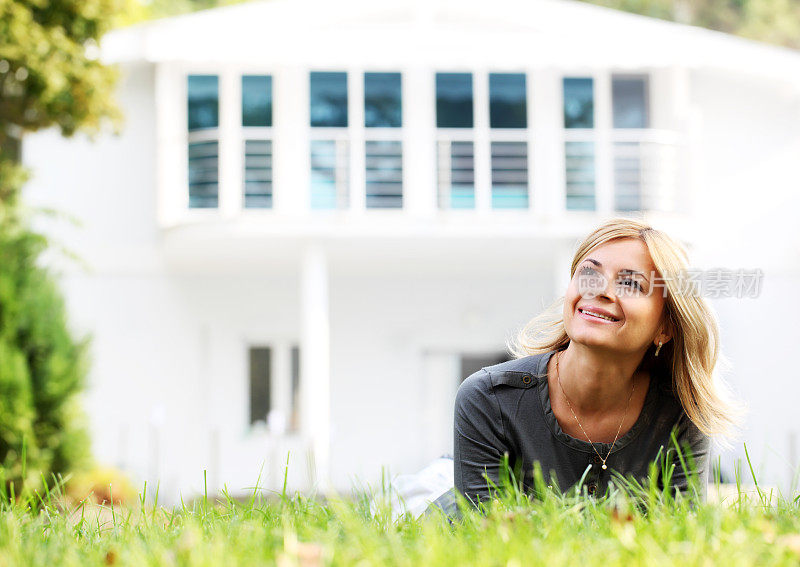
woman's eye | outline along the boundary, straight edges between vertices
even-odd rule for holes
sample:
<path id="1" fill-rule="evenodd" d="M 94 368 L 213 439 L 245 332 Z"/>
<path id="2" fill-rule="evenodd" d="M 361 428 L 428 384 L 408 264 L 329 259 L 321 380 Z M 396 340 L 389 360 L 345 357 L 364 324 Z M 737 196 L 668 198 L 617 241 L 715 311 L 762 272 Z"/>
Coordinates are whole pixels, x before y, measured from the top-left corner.
<path id="1" fill-rule="evenodd" d="M 631 279 L 627 279 L 625 280 L 620 280 L 620 282 L 628 287 L 631 287 L 637 289 L 641 291 L 642 289 L 641 285 L 636 281 Z"/>

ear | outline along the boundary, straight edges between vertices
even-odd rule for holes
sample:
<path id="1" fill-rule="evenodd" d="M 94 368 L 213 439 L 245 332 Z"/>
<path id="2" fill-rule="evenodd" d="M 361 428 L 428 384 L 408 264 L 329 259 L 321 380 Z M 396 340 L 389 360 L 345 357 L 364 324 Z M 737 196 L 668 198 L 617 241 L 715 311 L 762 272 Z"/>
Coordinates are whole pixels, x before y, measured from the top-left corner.
<path id="1" fill-rule="evenodd" d="M 654 340 L 654 344 L 658 344 L 659 340 L 663 345 L 670 341 L 673 335 L 673 326 L 670 318 L 665 307 L 665 312 L 662 324 L 660 329 Z"/>

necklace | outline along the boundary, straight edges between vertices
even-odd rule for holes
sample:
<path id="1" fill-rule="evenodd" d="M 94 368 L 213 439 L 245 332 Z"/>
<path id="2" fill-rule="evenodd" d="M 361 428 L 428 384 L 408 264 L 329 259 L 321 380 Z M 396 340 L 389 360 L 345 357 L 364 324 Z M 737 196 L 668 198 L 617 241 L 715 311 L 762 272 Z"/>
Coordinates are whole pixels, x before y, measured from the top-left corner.
<path id="1" fill-rule="evenodd" d="M 579 427 L 602 463 L 602 468 L 603 470 L 607 469 L 606 462 L 609 457 L 618 438 L 621 427 L 627 416 L 629 406 L 635 387 L 635 380 L 632 384 L 631 392 L 628 399 L 623 417 L 614 440 L 605 459 L 603 458 L 594 446 L 594 444 L 586 433 L 573 409 L 569 399 L 564 390 L 560 380 L 559 369 L 560 351 L 556 356 L 556 374 L 558 383 L 564 397 L 573 416 Z"/>

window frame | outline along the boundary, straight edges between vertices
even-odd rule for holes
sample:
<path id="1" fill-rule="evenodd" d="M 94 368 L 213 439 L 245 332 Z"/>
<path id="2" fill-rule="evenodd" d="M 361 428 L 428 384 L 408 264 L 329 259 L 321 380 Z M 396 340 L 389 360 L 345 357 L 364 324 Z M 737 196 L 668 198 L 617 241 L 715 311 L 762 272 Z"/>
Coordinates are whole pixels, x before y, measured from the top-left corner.
<path id="1" fill-rule="evenodd" d="M 223 112 L 222 81 L 220 72 L 188 71 L 183 76 L 183 94 L 185 139 L 184 145 L 186 158 L 184 162 L 186 167 L 186 181 L 184 194 L 185 200 L 185 208 L 189 211 L 204 211 L 200 214 L 213 214 L 220 210 L 222 187 L 222 165 L 221 161 L 222 131 L 221 125 Z M 191 158 L 190 145 L 215 142 L 217 146 L 216 157 L 216 206 L 191 206 L 192 192 L 191 169 L 190 164 Z M 190 88 L 189 84 L 192 77 L 216 77 L 217 100 L 216 127 L 189 129 Z"/>
<path id="2" fill-rule="evenodd" d="M 359 105 L 361 113 L 358 124 L 353 124 L 355 132 L 354 139 L 358 141 L 360 154 L 358 160 L 363 160 L 362 170 L 359 175 L 363 174 L 363 182 L 359 181 L 358 192 L 359 190 L 358 205 L 371 215 L 378 214 L 394 214 L 405 211 L 408 205 L 406 175 L 407 160 L 405 156 L 406 150 L 406 107 L 404 98 L 406 77 L 402 68 L 367 68 L 354 72 L 360 83 L 360 95 L 354 103 Z M 371 142 L 390 142 L 399 144 L 400 178 L 400 207 L 369 207 L 369 194 L 368 189 L 370 184 L 367 165 L 367 145 Z M 400 126 L 366 126 L 366 85 L 367 75 L 372 73 L 379 74 L 398 74 L 400 81 L 399 87 L 400 113 Z"/>

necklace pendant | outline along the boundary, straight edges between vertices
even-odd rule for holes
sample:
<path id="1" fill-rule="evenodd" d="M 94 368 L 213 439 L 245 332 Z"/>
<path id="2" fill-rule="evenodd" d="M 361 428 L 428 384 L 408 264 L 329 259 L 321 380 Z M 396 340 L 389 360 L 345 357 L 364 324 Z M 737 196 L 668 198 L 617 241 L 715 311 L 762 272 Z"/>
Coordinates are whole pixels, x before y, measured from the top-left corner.
<path id="1" fill-rule="evenodd" d="M 608 469 L 607 468 L 606 464 L 602 464 L 602 467 L 600 467 L 604 470 Z"/>

